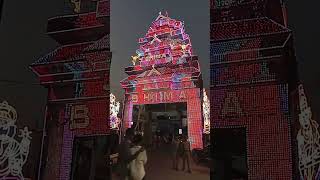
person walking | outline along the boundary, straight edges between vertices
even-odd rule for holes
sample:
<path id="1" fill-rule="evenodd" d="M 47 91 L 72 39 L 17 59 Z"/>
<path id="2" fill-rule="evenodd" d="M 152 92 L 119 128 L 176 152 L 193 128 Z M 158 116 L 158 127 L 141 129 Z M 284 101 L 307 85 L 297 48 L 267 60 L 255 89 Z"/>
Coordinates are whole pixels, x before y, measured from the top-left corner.
<path id="1" fill-rule="evenodd" d="M 175 169 L 176 167 L 177 153 L 179 142 L 178 138 L 177 138 L 173 136 L 171 140 L 171 149 L 170 147 L 171 153 L 172 163 L 173 167 L 171 168 Z"/>
<path id="2" fill-rule="evenodd" d="M 177 140 L 177 147 L 175 163 L 175 168 L 178 172 L 179 168 L 180 160 L 183 159 L 184 153 L 185 152 L 184 149 L 183 141 L 179 138 Z"/>
<path id="3" fill-rule="evenodd" d="M 188 173 L 191 173 L 190 162 L 191 150 L 190 146 L 191 146 L 189 141 L 188 140 L 187 136 L 185 136 L 187 135 L 183 136 L 183 141 L 182 139 L 183 147 L 184 151 L 182 155 L 183 163 L 183 167 L 182 171 L 186 170 L 185 169 L 185 165 L 187 162 Z"/>
<path id="4" fill-rule="evenodd" d="M 125 137 L 124 139 L 119 146 L 119 151 L 118 168 L 118 172 L 120 176 L 120 180 L 129 180 L 129 163 L 136 158 L 139 154 L 139 153 L 144 151 L 144 147 L 143 147 L 134 154 L 131 153 L 130 147 L 132 146 L 132 142 L 134 135 L 134 130 L 130 128 L 126 130 Z"/>
<path id="5" fill-rule="evenodd" d="M 147 155 L 146 150 L 143 149 L 142 145 L 143 139 L 142 135 L 135 135 L 133 139 L 133 146 L 130 148 L 131 154 L 135 154 L 135 153 L 139 152 L 138 156 L 133 160 L 131 161 L 129 165 L 130 173 L 130 180 L 145 180 L 145 165 L 147 161 Z M 142 148 L 142 152 L 141 150 Z"/>

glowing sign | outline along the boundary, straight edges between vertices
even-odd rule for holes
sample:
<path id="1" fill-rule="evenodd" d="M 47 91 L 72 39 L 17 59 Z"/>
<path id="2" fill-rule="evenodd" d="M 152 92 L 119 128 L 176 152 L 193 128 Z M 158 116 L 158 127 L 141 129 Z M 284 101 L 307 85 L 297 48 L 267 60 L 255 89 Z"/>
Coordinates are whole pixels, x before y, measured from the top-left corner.
<path id="1" fill-rule="evenodd" d="M 20 132 L 19 138 L 22 140 L 19 143 L 16 139 L 16 134 L 17 126 L 15 125 L 17 118 L 17 114 L 16 110 L 5 101 L 0 104 L 0 131 L 1 129 L 0 138 L 0 175 L 1 179 L 11 179 L 8 177 L 17 177 L 22 180 L 24 179 L 22 171 L 23 167 L 26 162 L 28 157 L 31 137 L 30 135 L 31 133 L 26 126 L 23 130 L 19 130 Z"/>
<path id="2" fill-rule="evenodd" d="M 187 89 L 183 90 L 174 90 L 162 91 L 158 91 L 142 92 L 138 94 L 132 94 L 131 97 L 133 103 L 136 104 L 148 104 L 161 103 L 180 102 L 185 102 L 187 99 L 198 98 L 200 97 L 196 89 Z"/>

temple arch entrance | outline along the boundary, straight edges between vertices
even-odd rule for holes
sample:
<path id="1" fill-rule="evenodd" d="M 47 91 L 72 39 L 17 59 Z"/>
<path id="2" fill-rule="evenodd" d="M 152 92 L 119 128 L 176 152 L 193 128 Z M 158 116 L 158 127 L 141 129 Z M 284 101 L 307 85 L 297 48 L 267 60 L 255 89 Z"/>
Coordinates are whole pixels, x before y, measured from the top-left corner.
<path id="1" fill-rule="evenodd" d="M 203 131 L 202 100 L 202 79 L 198 57 L 194 55 L 189 35 L 185 31 L 183 22 L 171 18 L 160 13 L 149 29 L 145 36 L 139 39 L 140 48 L 136 51 L 136 55 L 132 56 L 132 61 L 133 65 L 124 69 L 129 76 L 120 82 L 125 91 L 125 95 L 123 121 L 124 129 L 132 127 L 132 123 L 133 105 L 173 103 L 180 103 L 182 102 L 187 104 L 187 122 L 188 130 L 187 134 L 191 143 L 191 148 L 203 148 L 202 137 Z"/>
<path id="2" fill-rule="evenodd" d="M 194 89 L 174 90 L 170 90 L 165 92 L 161 91 L 157 92 L 148 92 L 140 94 L 134 94 L 126 96 L 125 104 L 124 117 L 124 125 L 125 129 L 134 127 L 133 114 L 133 109 L 134 105 L 146 105 L 146 106 L 150 105 L 163 104 L 182 103 L 186 103 L 186 110 L 187 118 L 186 116 L 187 130 L 186 135 L 188 135 L 191 146 L 192 149 L 197 148 L 203 148 L 202 135 L 203 134 L 202 129 L 203 124 L 201 104 L 201 93 L 199 88 L 192 88 Z M 166 96 L 161 97 L 161 94 L 163 94 Z"/>

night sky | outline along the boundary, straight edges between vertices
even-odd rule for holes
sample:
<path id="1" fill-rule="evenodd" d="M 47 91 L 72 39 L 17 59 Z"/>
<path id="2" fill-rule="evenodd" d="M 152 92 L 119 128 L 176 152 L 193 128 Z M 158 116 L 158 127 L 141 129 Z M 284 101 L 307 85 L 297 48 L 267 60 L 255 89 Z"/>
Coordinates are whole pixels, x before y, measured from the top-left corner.
<path id="1" fill-rule="evenodd" d="M 0 100 L 6 100 L 17 109 L 19 117 L 18 121 L 20 125 L 24 125 L 32 123 L 41 122 L 44 116 L 44 109 L 46 101 L 46 89 L 38 85 L 37 76 L 27 67 L 34 61 L 54 49 L 58 44 L 56 43 L 45 34 L 46 29 L 47 19 L 54 16 L 64 14 L 64 0 L 49 1 L 37 0 L 28 1 L 14 0 L 5 0 L 1 24 L 0 25 L 0 58 L 1 62 L 0 69 Z M 112 0 L 111 5 L 112 10 L 111 15 L 111 49 L 113 53 L 111 76 L 111 91 L 116 95 L 118 99 L 122 99 L 123 94 L 118 82 L 127 76 L 123 73 L 125 67 L 131 64 L 130 56 L 133 55 L 138 47 L 138 38 L 143 37 L 147 31 L 151 23 L 158 15 L 159 11 L 167 12 L 171 18 L 177 19 L 185 22 L 185 26 L 186 32 L 190 35 L 194 52 L 199 55 L 205 86 L 208 87 L 209 81 L 209 4 L 208 0 Z M 294 31 L 296 50 L 299 63 L 300 77 L 305 86 L 308 98 L 311 103 L 314 113 L 320 118 L 320 72 L 319 68 L 318 47 L 320 29 L 316 19 L 319 15 L 316 1 L 301 3 L 301 1 L 294 1 L 288 2 L 290 28 Z M 6 80 L 13 81 L 17 81 L 17 83 L 5 82 Z M 35 124 L 31 124 L 33 128 Z M 37 127 L 40 128 L 41 124 Z"/>

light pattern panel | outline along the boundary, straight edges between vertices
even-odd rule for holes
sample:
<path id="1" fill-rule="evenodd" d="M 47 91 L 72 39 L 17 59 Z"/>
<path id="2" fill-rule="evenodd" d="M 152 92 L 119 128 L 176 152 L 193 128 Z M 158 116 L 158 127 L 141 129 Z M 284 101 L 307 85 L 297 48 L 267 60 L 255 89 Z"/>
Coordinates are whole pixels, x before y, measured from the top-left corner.
<path id="1" fill-rule="evenodd" d="M 273 1 L 243 1 L 221 0 L 211 0 L 210 52 L 210 88 L 211 124 L 212 128 L 228 128 L 245 127 L 247 130 L 247 151 L 248 177 L 250 180 L 261 179 L 279 179 L 292 180 L 294 171 L 293 173 L 291 142 L 291 136 L 288 83 L 284 80 L 281 68 L 281 62 L 287 61 L 288 56 L 285 54 L 288 50 L 287 46 L 291 35 L 289 31 L 284 25 L 285 20 L 281 20 L 283 12 L 279 2 Z"/>
<path id="2" fill-rule="evenodd" d="M 62 45 L 30 65 L 32 69 L 38 76 L 41 83 L 49 88 L 48 103 L 48 120 L 50 132 L 48 132 L 49 139 L 48 156 L 42 159 L 47 160 L 46 166 L 40 168 L 45 168 L 43 178 L 49 180 L 65 180 L 70 179 L 73 153 L 73 141 L 75 137 L 94 136 L 105 135 L 110 133 L 109 110 L 109 72 L 111 59 L 112 55 L 110 51 L 110 39 L 109 35 L 110 29 L 110 1 L 106 0 L 91 3 L 92 7 L 83 7 L 92 9 L 96 5 L 96 11 L 85 13 L 82 12 L 81 5 L 76 3 L 79 13 L 55 17 L 48 20 L 47 31 L 50 36 Z"/>

